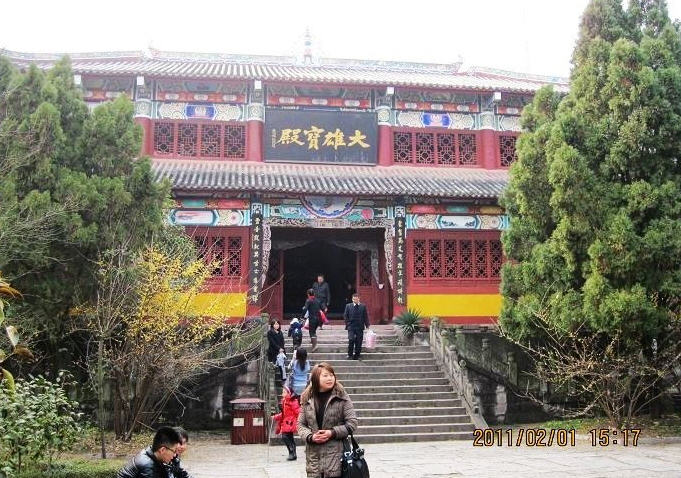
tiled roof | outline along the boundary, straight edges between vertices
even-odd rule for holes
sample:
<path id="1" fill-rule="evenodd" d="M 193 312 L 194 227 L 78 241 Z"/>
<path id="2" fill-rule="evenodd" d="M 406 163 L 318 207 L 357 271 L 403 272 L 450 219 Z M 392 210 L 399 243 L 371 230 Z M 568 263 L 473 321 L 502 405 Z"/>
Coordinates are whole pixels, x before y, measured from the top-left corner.
<path id="1" fill-rule="evenodd" d="M 74 71 L 81 74 L 106 75 L 148 75 L 153 77 L 240 80 L 287 81 L 378 86 L 449 88 L 489 91 L 496 90 L 515 92 L 533 92 L 545 85 L 552 84 L 559 91 L 567 91 L 568 81 L 564 78 L 524 74 L 505 71 L 476 68 L 461 72 L 459 62 L 451 65 L 379 61 L 334 59 L 322 59 L 314 64 L 304 64 L 291 57 L 274 56 L 179 53 L 152 50 L 145 52 L 70 53 Z M 59 58 L 60 54 L 37 54 L 16 52 L 0 49 L 0 55 L 6 56 L 20 67 L 33 63 L 46 69 Z"/>
<path id="2" fill-rule="evenodd" d="M 188 192 L 224 192 L 231 191 L 274 192 L 305 194 L 407 196 L 451 198 L 498 198 L 508 182 L 508 172 L 504 170 L 489 170 L 466 168 L 388 166 L 323 165 L 319 164 L 236 162 L 221 161 L 154 159 L 153 168 L 157 180 L 170 179 L 174 190 Z"/>

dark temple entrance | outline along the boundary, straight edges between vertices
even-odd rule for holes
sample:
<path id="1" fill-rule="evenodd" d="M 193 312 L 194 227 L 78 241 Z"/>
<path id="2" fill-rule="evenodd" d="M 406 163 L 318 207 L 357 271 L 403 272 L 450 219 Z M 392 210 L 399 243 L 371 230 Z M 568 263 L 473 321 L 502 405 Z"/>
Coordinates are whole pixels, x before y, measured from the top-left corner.
<path id="1" fill-rule="evenodd" d="M 283 286 L 284 301 L 283 299 L 284 316 L 294 316 L 299 315 L 306 298 L 306 292 L 316 280 L 318 273 L 322 273 L 330 287 L 331 300 L 328 306 L 330 317 L 341 317 L 347 300 L 350 300 L 355 287 L 356 265 L 355 252 L 320 240 L 316 240 L 304 246 L 284 251 L 284 262 L 286 266 L 286 275 Z"/>
<path id="2" fill-rule="evenodd" d="M 267 276 L 261 299 L 263 309 L 273 317 L 287 320 L 293 317 L 300 317 L 306 298 L 306 292 L 316 280 L 317 274 L 322 272 L 330 288 L 331 300 L 328 314 L 330 319 L 341 319 L 346 303 L 350 302 L 353 292 L 359 292 L 361 301 L 367 305 L 371 323 L 375 323 L 391 317 L 392 310 L 391 293 L 385 266 L 383 229 L 324 229 L 302 228 L 273 228 L 271 236 L 272 242 Z"/>

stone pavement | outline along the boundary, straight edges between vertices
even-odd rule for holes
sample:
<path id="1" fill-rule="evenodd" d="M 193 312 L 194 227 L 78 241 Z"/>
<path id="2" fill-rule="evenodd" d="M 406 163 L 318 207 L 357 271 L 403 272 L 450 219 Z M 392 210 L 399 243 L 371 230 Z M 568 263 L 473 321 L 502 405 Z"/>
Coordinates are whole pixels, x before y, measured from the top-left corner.
<path id="1" fill-rule="evenodd" d="M 372 478 L 393 477 L 423 478 L 460 477 L 572 477 L 681 477 L 681 442 L 667 443 L 640 442 L 637 447 L 616 445 L 605 448 L 593 448 L 586 439 L 577 440 L 576 446 L 563 448 L 499 447 L 483 448 L 473 447 L 471 441 L 423 442 L 366 445 L 366 456 Z M 305 478 L 304 447 L 298 447 L 298 461 L 286 462 L 287 453 L 284 446 L 252 445 L 231 446 L 227 440 L 198 440 L 190 443 L 189 451 L 183 461 L 195 478 Z"/>

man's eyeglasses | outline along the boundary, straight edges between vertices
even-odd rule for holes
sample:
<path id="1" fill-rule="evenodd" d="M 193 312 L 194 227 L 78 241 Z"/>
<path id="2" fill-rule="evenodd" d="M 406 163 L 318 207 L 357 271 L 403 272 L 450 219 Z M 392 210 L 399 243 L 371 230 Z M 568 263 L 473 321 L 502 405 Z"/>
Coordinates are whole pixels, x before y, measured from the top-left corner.
<path id="1" fill-rule="evenodd" d="M 175 454 L 177 454 L 177 447 L 175 447 L 175 449 L 168 447 L 163 447 L 165 448 L 170 451 L 171 451 Z"/>

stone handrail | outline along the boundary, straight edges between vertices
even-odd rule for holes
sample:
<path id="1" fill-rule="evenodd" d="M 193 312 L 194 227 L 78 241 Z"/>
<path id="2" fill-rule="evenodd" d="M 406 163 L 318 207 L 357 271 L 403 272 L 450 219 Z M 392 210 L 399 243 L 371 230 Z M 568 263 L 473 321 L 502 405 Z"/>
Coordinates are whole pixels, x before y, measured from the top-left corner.
<path id="1" fill-rule="evenodd" d="M 460 358 L 457 349 L 455 345 L 450 345 L 447 338 L 443 336 L 440 321 L 435 318 L 431 321 L 430 332 L 430 346 L 439 364 L 443 366 L 446 375 L 455 389 L 461 397 L 464 405 L 476 428 L 487 428 L 487 423 L 482 414 L 480 400 L 476 393 L 474 382 L 469 376 L 469 372 L 466 366 L 466 361 Z"/>
<path id="2" fill-rule="evenodd" d="M 275 388 L 275 372 L 274 365 L 268 361 L 267 356 L 268 345 L 267 334 L 269 327 L 267 320 L 263 320 L 261 337 L 260 352 L 258 358 L 258 390 L 259 398 L 265 401 L 264 408 L 264 424 L 267 430 L 270 430 L 271 414 L 275 411 L 277 398 Z"/>

